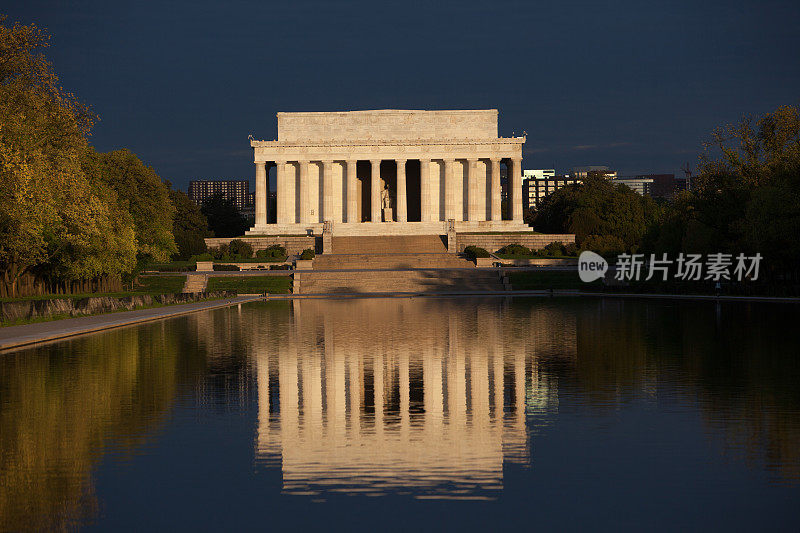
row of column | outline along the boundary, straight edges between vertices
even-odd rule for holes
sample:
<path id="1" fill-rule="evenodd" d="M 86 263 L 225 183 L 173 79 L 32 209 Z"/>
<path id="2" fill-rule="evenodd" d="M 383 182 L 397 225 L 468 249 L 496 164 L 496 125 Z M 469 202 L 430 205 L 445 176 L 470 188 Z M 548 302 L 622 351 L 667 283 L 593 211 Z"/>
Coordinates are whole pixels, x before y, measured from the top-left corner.
<path id="1" fill-rule="evenodd" d="M 290 224 L 295 222 L 295 181 L 287 174 L 287 161 L 276 161 L 277 181 L 277 223 Z M 509 199 L 511 203 L 511 220 L 522 222 L 522 201 L 521 158 L 508 159 L 507 167 L 509 174 Z M 268 182 L 266 162 L 256 162 L 255 220 L 256 226 L 267 225 L 267 206 Z M 467 159 L 468 187 L 468 221 L 481 220 L 480 183 L 478 178 L 477 159 Z M 444 159 L 445 199 L 445 220 L 458 219 L 456 194 L 458 190 L 453 172 L 456 159 Z M 347 222 L 357 222 L 358 205 L 356 160 L 346 160 L 345 165 L 345 178 L 347 186 Z M 430 172 L 431 160 L 420 160 L 421 208 L 421 222 L 433 221 L 433 216 Z M 396 178 L 397 222 L 407 222 L 408 212 L 406 178 L 406 159 L 395 159 L 397 167 Z M 333 212 L 334 196 L 332 173 L 333 160 L 323 160 L 323 208 L 326 220 L 344 222 L 341 211 L 331 218 L 327 214 Z M 491 182 L 490 221 L 501 221 L 500 158 L 490 158 L 490 178 Z M 381 221 L 381 198 L 380 159 L 371 160 L 371 190 L 370 221 Z M 301 206 L 308 206 L 310 201 L 309 194 L 308 161 L 299 161 L 299 201 Z M 311 219 L 311 209 L 300 209 L 300 222 L 305 224 L 317 222 Z"/>

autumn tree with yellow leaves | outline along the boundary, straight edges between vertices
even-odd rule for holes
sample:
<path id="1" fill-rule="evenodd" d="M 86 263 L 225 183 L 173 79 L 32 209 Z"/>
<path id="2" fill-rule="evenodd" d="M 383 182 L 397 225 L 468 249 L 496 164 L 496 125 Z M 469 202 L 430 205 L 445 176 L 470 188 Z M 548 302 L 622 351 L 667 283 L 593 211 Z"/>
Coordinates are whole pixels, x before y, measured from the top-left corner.
<path id="1" fill-rule="evenodd" d="M 41 50 L 47 47 L 49 36 L 35 24 L 5 26 L 5 16 L 0 16 L 0 281 L 5 294 L 16 295 L 19 277 L 31 272 L 66 281 L 121 275 L 135 269 L 137 256 L 164 260 L 176 251 L 170 229 L 174 210 L 169 202 L 167 186 L 131 154 L 115 155 L 97 154 L 88 146 L 87 137 L 96 118 L 87 106 L 62 88 L 51 64 Z M 153 193 L 142 199 L 123 198 L 124 190 L 116 190 L 102 171 L 108 167 L 104 162 L 119 160 L 124 163 L 124 168 L 116 168 L 117 175 L 143 181 Z M 149 213 L 159 213 L 158 217 L 144 222 Z M 136 202 L 156 203 L 141 209 Z"/>

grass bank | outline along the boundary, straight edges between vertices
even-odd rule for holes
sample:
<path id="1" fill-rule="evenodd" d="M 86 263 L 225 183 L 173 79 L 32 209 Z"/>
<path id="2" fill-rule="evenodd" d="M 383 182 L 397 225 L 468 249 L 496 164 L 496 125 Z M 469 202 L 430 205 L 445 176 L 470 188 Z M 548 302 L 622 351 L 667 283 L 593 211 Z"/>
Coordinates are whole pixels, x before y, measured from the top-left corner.
<path id="1" fill-rule="evenodd" d="M 48 322 L 65 319 L 88 317 L 129 311 L 169 307 L 191 303 L 211 301 L 224 299 L 230 297 L 217 295 L 205 298 L 201 298 L 188 302 L 163 303 L 155 301 L 149 304 L 135 305 L 129 308 L 124 308 L 76 314 L 64 313 L 56 313 L 45 316 L 40 316 L 28 318 L 19 318 L 12 320 L 0 320 L 0 327 L 5 327 Z M 95 294 L 90 296 L 95 297 L 100 295 Z"/>

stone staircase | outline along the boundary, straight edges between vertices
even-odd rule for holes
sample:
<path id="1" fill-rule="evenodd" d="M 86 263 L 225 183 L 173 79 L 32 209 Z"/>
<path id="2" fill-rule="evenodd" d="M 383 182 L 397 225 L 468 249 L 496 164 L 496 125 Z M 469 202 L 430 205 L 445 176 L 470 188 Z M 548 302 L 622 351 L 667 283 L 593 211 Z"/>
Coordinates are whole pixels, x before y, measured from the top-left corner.
<path id="1" fill-rule="evenodd" d="M 208 274 L 201 274 L 189 273 L 186 277 L 186 281 L 183 289 L 183 293 L 200 293 L 205 292 L 208 280 Z"/>
<path id="2" fill-rule="evenodd" d="M 317 272 L 311 271 L 295 274 L 294 294 L 338 294 L 375 293 L 390 293 L 394 292 L 424 294 L 429 293 L 478 292 L 491 291 L 503 291 L 504 287 L 497 272 L 481 270 L 416 269 L 412 270 L 386 272 L 386 271 Z"/>
<path id="3" fill-rule="evenodd" d="M 293 292 L 297 294 L 347 294 L 370 293 L 438 293 L 504 291 L 504 285 L 497 271 L 476 269 L 472 262 L 454 254 L 448 254 L 443 240 L 438 235 L 430 236 L 332 237 L 332 254 L 319 255 L 314 259 L 313 270 L 295 272 Z"/>
<path id="4" fill-rule="evenodd" d="M 313 269 L 317 271 L 334 270 L 387 270 L 425 268 L 461 268 L 474 269 L 473 262 L 453 254 L 442 253 L 402 254 L 375 253 L 373 254 L 325 254 L 315 257 L 313 265 Z"/>
<path id="5" fill-rule="evenodd" d="M 447 253 L 447 247 L 441 235 L 410 235 L 407 236 L 346 237 L 332 237 L 332 253 L 337 254 L 391 254 L 395 253 L 404 254 L 439 253 Z"/>

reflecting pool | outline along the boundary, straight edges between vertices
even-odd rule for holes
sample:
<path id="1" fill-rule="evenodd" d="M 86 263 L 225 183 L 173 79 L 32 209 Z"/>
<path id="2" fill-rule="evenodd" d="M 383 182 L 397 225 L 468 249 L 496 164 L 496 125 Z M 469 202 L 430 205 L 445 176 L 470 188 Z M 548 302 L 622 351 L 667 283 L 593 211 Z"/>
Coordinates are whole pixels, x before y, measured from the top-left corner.
<path id="1" fill-rule="evenodd" d="M 800 331 L 795 325 L 796 308 L 788 305 L 588 299 L 495 298 L 415 298 L 411 299 L 305 300 L 255 303 L 180 317 L 0 354 L 0 529 L 140 529 L 277 527 L 368 530 L 589 528 L 652 529 L 701 528 L 798 530 L 800 524 Z"/>

